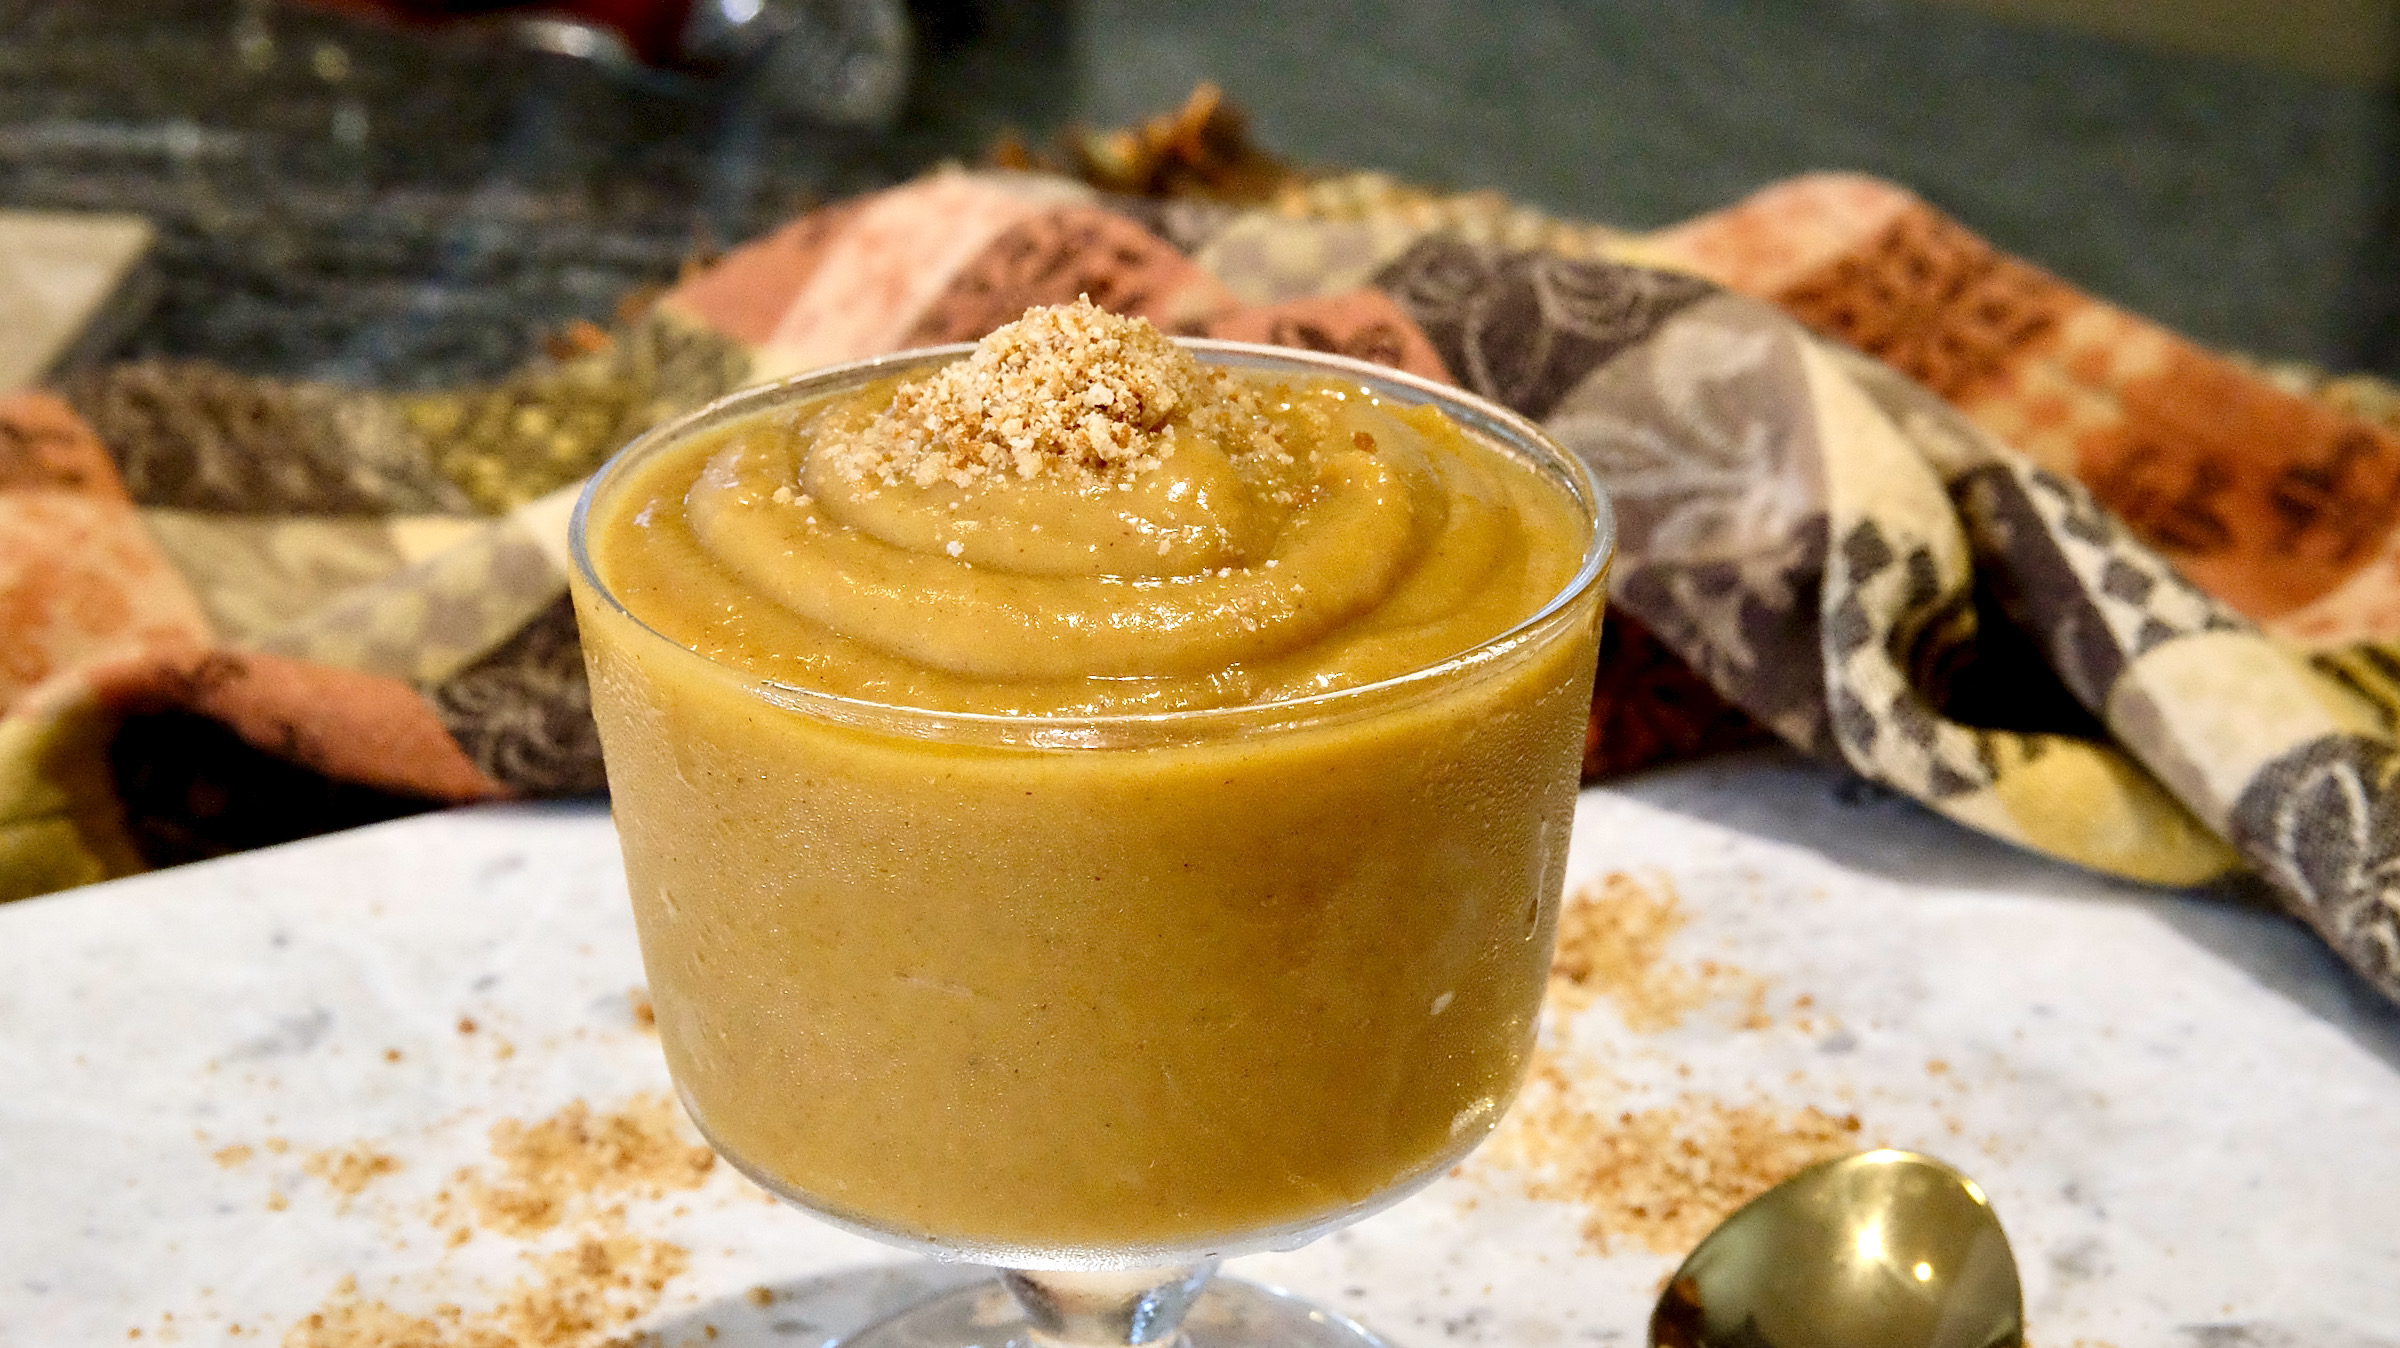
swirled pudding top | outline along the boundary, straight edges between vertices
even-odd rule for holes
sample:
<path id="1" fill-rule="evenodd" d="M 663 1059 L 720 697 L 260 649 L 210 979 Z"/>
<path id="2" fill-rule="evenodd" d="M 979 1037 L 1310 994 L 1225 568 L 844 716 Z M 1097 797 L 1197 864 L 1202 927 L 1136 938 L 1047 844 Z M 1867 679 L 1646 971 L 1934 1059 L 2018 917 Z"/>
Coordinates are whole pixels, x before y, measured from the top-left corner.
<path id="1" fill-rule="evenodd" d="M 1591 525 L 1563 488 L 1521 460 L 1471 439 L 1433 408 L 1396 405 L 1354 384 L 1273 379 L 1204 366 L 1145 321 L 1114 317 L 1086 303 L 1030 311 L 956 362 L 920 376 L 757 414 L 653 454 L 595 502 L 586 532 L 596 573 L 630 613 L 673 641 L 752 675 L 891 705 L 1040 716 L 1159 711 L 1286 699 L 1409 673 L 1485 642 L 1539 610 L 1578 570 Z"/>

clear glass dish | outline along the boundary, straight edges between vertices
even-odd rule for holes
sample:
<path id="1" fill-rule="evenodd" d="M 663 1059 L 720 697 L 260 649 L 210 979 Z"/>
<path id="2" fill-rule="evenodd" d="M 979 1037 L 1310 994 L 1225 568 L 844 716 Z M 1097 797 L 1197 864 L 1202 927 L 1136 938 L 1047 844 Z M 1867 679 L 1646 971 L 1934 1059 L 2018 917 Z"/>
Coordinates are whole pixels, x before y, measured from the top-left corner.
<path id="1" fill-rule="evenodd" d="M 999 1266 L 1005 1287 L 966 1289 L 900 1315 L 853 1341 L 874 1344 L 1059 1343 L 1353 1343 L 1373 1340 L 1354 1324 L 1275 1291 L 1209 1278 L 1221 1258 L 1296 1246 L 1402 1199 L 1456 1164 L 1497 1122 L 1525 1071 L 1550 954 L 1614 525 L 1605 499 L 1583 465 L 1505 408 L 1376 365 L 1288 349 L 1192 341 L 1201 361 L 1268 378 L 1351 382 L 1394 404 L 1435 404 L 1480 448 L 1534 468 L 1572 497 L 1584 527 L 1571 580 L 1527 619 L 1471 649 L 1389 679 L 1267 704 L 1101 716 L 1006 716 L 883 705 L 759 678 L 697 654 L 645 625 L 602 580 L 589 533 L 630 473 L 693 437 L 956 359 L 970 347 L 936 348 L 830 369 L 735 395 L 642 436 L 593 478 L 574 516 L 572 582 L 662 1044 L 690 1114 L 729 1163 L 820 1219 L 921 1254 Z"/>

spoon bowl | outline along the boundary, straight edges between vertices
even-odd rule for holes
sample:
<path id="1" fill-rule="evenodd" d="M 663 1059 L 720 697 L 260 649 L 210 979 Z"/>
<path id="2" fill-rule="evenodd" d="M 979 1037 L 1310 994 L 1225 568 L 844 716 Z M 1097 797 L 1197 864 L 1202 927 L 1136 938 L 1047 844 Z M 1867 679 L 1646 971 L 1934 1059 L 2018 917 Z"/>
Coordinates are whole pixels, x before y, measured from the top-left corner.
<path id="1" fill-rule="evenodd" d="M 2013 1253 L 1986 1196 L 1974 1182 L 1937 1159 L 1887 1148 L 1825 1162 L 1800 1172 L 1735 1212 L 1693 1250 L 1663 1292 L 1650 1324 L 1651 1348 L 2023 1348 L 2022 1292 Z"/>

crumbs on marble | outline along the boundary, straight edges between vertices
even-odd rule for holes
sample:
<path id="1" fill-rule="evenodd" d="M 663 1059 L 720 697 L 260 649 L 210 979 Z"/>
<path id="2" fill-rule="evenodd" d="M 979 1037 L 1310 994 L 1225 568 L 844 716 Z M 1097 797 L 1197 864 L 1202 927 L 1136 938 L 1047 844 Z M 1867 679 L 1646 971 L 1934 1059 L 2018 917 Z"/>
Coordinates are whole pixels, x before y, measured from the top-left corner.
<path id="1" fill-rule="evenodd" d="M 1834 1115 L 1812 1105 L 1788 1110 L 1762 1104 L 1739 1104 L 1688 1094 L 1669 1105 L 1635 1110 L 1593 1108 L 1554 1059 L 1538 1056 L 1523 1093 L 1487 1148 L 1493 1161 L 1517 1171 L 1522 1189 L 1532 1199 L 1573 1203 L 1584 1209 L 1581 1232 L 1589 1249 L 1606 1254 L 1617 1240 L 1628 1240 L 1655 1253 L 1680 1254 L 1743 1204 L 1806 1166 L 1858 1149 L 1863 1125 L 1855 1114 Z"/>
<path id="2" fill-rule="evenodd" d="M 628 1193 L 648 1198 L 699 1187 L 716 1162 L 712 1150 L 684 1138 L 678 1107 L 664 1095 L 637 1095 L 619 1110 L 596 1114 L 580 1099 L 537 1124 L 504 1119 L 491 1128 L 491 1152 L 503 1167 L 499 1178 L 488 1178 L 478 1169 L 461 1170 L 438 1200 L 452 1230 L 452 1243 L 462 1243 L 460 1217 L 471 1217 L 476 1225 L 521 1237 L 558 1226 L 582 1200 L 601 1194 Z"/>
<path id="3" fill-rule="evenodd" d="M 1763 1103 L 1739 1104 L 1690 1093 L 1658 1107 L 1603 1107 L 1560 1064 L 1572 1044 L 1573 1021 L 1553 1019 L 1551 1043 L 1536 1050 L 1524 1089 L 1481 1154 L 1484 1162 L 1509 1169 L 1528 1198 L 1574 1203 L 1584 1209 L 1582 1231 L 1587 1247 L 1604 1254 L 1619 1240 L 1659 1253 L 1681 1253 L 1742 1204 L 1809 1165 L 1859 1148 L 1863 1125 L 1855 1113 L 1835 1114 L 1812 1105 L 1789 1110 Z M 1607 995 L 1634 1031 L 1667 1028 L 1698 1006 L 1737 989 L 1746 996 L 1743 1029 L 1766 1028 L 1765 982 L 1728 965 L 1706 961 L 1687 969 L 1665 960 L 1667 940 L 1686 923 L 1673 888 L 1613 873 L 1574 894 L 1563 909 L 1549 992 L 1551 1003 L 1573 1010 Z M 1689 1079 L 1690 1064 L 1677 1063 L 1676 1077 Z M 1794 1007 L 1814 1006 L 1805 996 Z"/>
<path id="4" fill-rule="evenodd" d="M 444 1303 L 417 1314 L 363 1293 L 355 1277 L 345 1277 L 322 1306 L 289 1328 L 283 1348 L 600 1348 L 658 1305 L 667 1287 L 690 1263 L 687 1249 L 631 1231 L 625 1198 L 654 1198 L 700 1186 L 714 1167 L 714 1154 L 690 1136 L 670 1098 L 641 1094 L 614 1111 L 596 1112 L 580 1100 L 533 1124 L 505 1119 L 493 1126 L 489 1139 L 496 1175 L 474 1167 L 461 1170 L 436 1200 L 431 1222 L 455 1246 L 479 1228 L 523 1239 L 565 1226 L 571 1239 L 519 1251 L 526 1272 L 492 1305 L 474 1309 Z"/>
<path id="5" fill-rule="evenodd" d="M 376 1179 L 402 1169 L 397 1157 L 362 1144 L 355 1145 L 318 1151 L 305 1158 L 303 1167 L 306 1172 L 322 1181 L 344 1199 L 353 1198 Z"/>
<path id="6" fill-rule="evenodd" d="M 654 1004 L 646 988 L 637 986 L 628 989 L 627 996 L 632 1018 L 637 1028 L 646 1033 L 656 1034 L 656 1014 Z"/>
<path id="7" fill-rule="evenodd" d="M 1708 959 L 1686 968 L 1667 959 L 1667 943 L 1689 922 L 1672 884 L 1662 876 L 1647 884 L 1623 872 L 1613 872 L 1571 893 L 1561 909 L 1549 988 L 1550 1002 L 1569 1011 L 1580 1010 L 1602 996 L 1614 1003 L 1629 1029 L 1644 1033 L 1676 1027 L 1688 1012 L 1733 993 L 1745 998 L 1742 1029 L 1766 1029 L 1773 1024 L 1765 1009 L 1766 981 L 1729 964 Z"/>
<path id="8" fill-rule="evenodd" d="M 284 1339 L 285 1348 L 567 1348 L 600 1344 L 657 1306 L 668 1283 L 689 1268 L 689 1253 L 677 1246 L 624 1231 L 623 1209 L 605 1213 L 569 1247 L 544 1253 L 526 1252 L 529 1269 L 495 1305 L 471 1312 L 453 1303 L 438 1304 L 426 1315 L 413 1315 L 361 1294 L 355 1277 L 343 1278 L 326 1304 L 294 1325 Z"/>
<path id="9" fill-rule="evenodd" d="M 1795 997 L 1790 1006 L 1791 1017 L 1789 1024 L 1801 1035 L 1813 1040 L 1829 1035 L 1843 1032 L 1844 1026 L 1838 1017 L 1818 1011 L 1816 1000 L 1811 994 L 1802 993 Z"/>
<path id="10" fill-rule="evenodd" d="M 253 1148 L 245 1144 L 233 1144 L 222 1148 L 213 1153 L 213 1158 L 220 1167 L 229 1169 L 236 1168 L 248 1162 L 255 1153 Z"/>

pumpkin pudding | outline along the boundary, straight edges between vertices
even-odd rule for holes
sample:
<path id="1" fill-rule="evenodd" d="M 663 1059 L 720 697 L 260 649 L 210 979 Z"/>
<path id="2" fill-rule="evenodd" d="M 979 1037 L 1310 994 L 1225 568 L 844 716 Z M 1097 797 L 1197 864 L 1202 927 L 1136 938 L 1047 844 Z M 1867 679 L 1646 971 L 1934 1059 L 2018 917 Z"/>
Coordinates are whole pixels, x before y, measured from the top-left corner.
<path id="1" fill-rule="evenodd" d="M 1295 1237 L 1445 1167 L 1487 1131 L 1522 1076 L 1549 956 L 1599 623 L 1595 512 L 1555 469 L 1463 429 L 1431 404 L 1438 392 L 1301 357 L 1177 346 L 1148 326 L 1083 305 L 1033 311 L 962 357 L 821 377 L 751 396 L 641 441 L 586 495 L 575 593 L 662 1045 L 695 1117 L 728 1157 L 797 1202 L 876 1231 L 1016 1265 L 1118 1262 Z"/>

